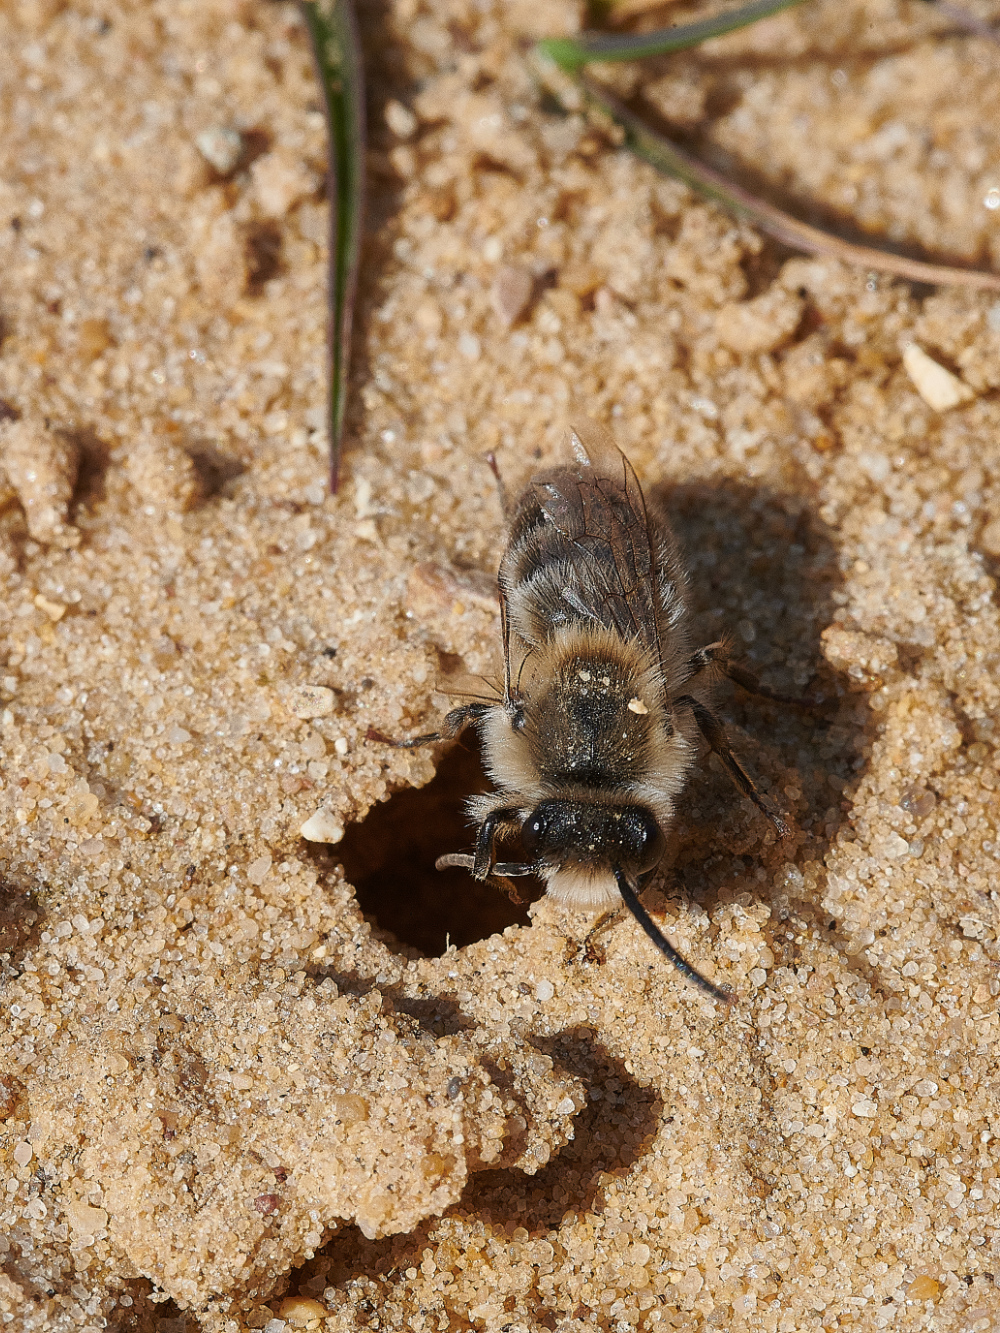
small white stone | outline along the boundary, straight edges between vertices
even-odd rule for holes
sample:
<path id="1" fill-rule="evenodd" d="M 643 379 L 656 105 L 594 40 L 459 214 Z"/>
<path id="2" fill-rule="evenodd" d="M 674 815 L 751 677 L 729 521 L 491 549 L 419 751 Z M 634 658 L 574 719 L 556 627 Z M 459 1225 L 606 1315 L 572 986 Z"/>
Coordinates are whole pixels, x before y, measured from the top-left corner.
<path id="1" fill-rule="evenodd" d="M 861 468 L 871 480 L 879 484 L 887 480 L 892 471 L 891 461 L 887 455 L 877 452 L 864 451 L 858 457 L 858 462 Z"/>
<path id="2" fill-rule="evenodd" d="M 859 1097 L 852 1105 L 851 1109 L 853 1114 L 860 1118 L 874 1118 L 877 1114 L 877 1107 L 875 1102 L 871 1099 L 867 1097 Z"/>
<path id="3" fill-rule="evenodd" d="M 307 840 L 313 842 L 332 844 L 340 842 L 344 835 L 344 827 L 334 813 L 325 807 L 321 807 L 300 827 L 300 835 Z"/>
<path id="4" fill-rule="evenodd" d="M 908 842 L 897 833 L 893 832 L 885 840 L 883 844 L 883 849 L 886 856 L 891 859 L 899 859 L 908 854 L 910 849 Z"/>
<path id="5" fill-rule="evenodd" d="M 256 886 L 261 886 L 270 872 L 272 864 L 272 858 L 269 854 L 265 854 L 250 863 L 247 869 L 247 879 Z"/>
<path id="6" fill-rule="evenodd" d="M 18 1142 L 13 1151 L 13 1158 L 16 1164 L 22 1167 L 27 1166 L 31 1159 L 33 1154 L 33 1150 L 30 1144 L 23 1140 Z"/>
<path id="7" fill-rule="evenodd" d="M 406 140 L 414 135 L 418 126 L 417 118 L 413 112 L 397 100 L 393 99 L 386 104 L 384 115 L 386 124 L 395 137 Z"/>
<path id="8" fill-rule="evenodd" d="M 554 994 L 554 987 L 551 981 L 544 979 L 537 983 L 535 989 L 535 997 L 539 1002 L 544 1003 L 551 999 Z"/>
<path id="9" fill-rule="evenodd" d="M 251 165 L 250 172 L 258 204 L 265 216 L 277 219 L 282 218 L 301 200 L 314 194 L 319 183 L 308 164 L 292 151 L 278 148 L 260 157 Z"/>
<path id="10" fill-rule="evenodd" d="M 220 126 L 213 126 L 202 131 L 195 137 L 195 145 L 202 157 L 221 175 L 228 175 L 236 166 L 243 152 L 243 139 L 239 132 L 234 129 Z"/>
<path id="11" fill-rule="evenodd" d="M 903 349 L 903 365 L 917 391 L 927 404 L 937 411 L 943 412 L 975 397 L 972 390 L 961 380 L 934 360 L 915 343 L 911 342 Z"/>
<path id="12" fill-rule="evenodd" d="M 630 700 L 627 705 L 628 710 L 638 715 L 647 715 L 649 711 L 647 707 L 639 698 L 635 697 Z"/>
<path id="13" fill-rule="evenodd" d="M 54 621 L 57 622 L 61 619 L 67 609 L 65 604 L 53 601 L 38 593 L 34 599 L 34 604 Z"/>
<path id="14" fill-rule="evenodd" d="M 481 353 L 481 344 L 479 338 L 470 332 L 464 331 L 459 336 L 457 343 L 459 353 L 468 361 L 475 362 L 479 360 Z"/>
<path id="15" fill-rule="evenodd" d="M 306 720 L 330 715 L 334 711 L 336 700 L 334 691 L 326 687 L 305 685 L 294 688 L 289 697 L 288 704 L 289 710 L 300 719 Z"/>

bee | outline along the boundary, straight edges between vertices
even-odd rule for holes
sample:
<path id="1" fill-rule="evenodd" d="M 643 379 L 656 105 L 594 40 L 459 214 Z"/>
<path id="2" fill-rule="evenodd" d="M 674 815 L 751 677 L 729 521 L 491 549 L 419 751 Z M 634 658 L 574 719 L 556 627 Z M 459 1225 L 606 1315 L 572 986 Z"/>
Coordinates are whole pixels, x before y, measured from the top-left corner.
<path id="1" fill-rule="evenodd" d="M 729 1001 L 731 994 L 707 980 L 671 946 L 638 897 L 664 853 L 676 803 L 696 754 L 698 732 L 718 756 L 735 784 L 785 836 L 787 826 L 733 754 L 723 726 L 694 685 L 713 668 L 750 690 L 780 700 L 733 661 L 722 641 L 693 650 L 689 637 L 685 570 L 666 519 L 645 498 L 633 467 L 611 440 L 588 430 L 585 446 L 578 431 L 571 436 L 575 462 L 536 474 L 513 506 L 503 501 L 510 528 L 498 575 L 503 664 L 502 688 L 494 701 L 468 703 L 448 713 L 439 732 L 396 743 L 407 749 L 458 736 L 470 723 L 478 729 L 493 792 L 469 798 L 468 811 L 476 826 L 475 852 L 442 855 L 436 866 L 467 868 L 477 880 L 538 875 L 555 902 L 585 912 L 628 910 L 651 941 L 685 977 L 716 999 Z M 519 836 L 524 861 L 497 860 L 497 843 Z"/>

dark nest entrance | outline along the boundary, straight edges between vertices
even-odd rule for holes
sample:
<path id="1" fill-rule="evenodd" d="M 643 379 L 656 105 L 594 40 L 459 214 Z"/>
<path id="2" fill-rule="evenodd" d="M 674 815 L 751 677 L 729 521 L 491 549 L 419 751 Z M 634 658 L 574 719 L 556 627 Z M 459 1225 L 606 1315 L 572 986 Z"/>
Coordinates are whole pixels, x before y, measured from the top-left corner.
<path id="1" fill-rule="evenodd" d="M 380 927 L 429 957 L 443 954 L 449 943 L 460 948 L 499 932 L 514 924 L 528 924 L 527 904 L 542 895 L 543 885 L 530 878 L 516 881 L 522 905 L 514 904 L 495 881 L 478 883 L 464 869 L 435 870 L 435 859 L 445 853 L 473 849 L 473 830 L 465 817 L 465 797 L 488 788 L 473 742 L 464 740 L 445 755 L 432 782 L 420 790 L 404 790 L 371 811 L 365 820 L 349 828 L 336 852 L 348 880 L 355 888 L 363 913 Z"/>

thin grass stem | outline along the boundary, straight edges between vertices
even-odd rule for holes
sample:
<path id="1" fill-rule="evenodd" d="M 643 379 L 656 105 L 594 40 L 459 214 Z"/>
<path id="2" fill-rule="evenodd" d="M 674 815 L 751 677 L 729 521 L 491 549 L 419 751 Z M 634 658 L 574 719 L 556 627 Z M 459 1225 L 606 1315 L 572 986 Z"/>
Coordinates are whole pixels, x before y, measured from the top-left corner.
<path id="1" fill-rule="evenodd" d="M 363 218 L 365 131 L 363 67 L 356 23 L 351 0 L 299 0 L 310 37 L 327 120 L 329 148 L 329 199 L 330 219 L 328 289 L 328 419 L 331 492 L 337 493 L 348 388 L 352 329 Z"/>

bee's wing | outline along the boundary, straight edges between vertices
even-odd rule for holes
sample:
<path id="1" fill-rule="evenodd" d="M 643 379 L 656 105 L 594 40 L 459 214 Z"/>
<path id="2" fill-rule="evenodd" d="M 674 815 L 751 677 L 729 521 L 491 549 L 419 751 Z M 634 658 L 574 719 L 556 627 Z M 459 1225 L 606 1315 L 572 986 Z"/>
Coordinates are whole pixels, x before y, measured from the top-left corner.
<path id="1" fill-rule="evenodd" d="M 572 443 L 581 466 L 561 469 L 540 479 L 534 490 L 543 513 L 573 548 L 572 575 L 562 596 L 578 611 L 629 640 L 639 640 L 651 650 L 658 661 L 662 660 L 659 630 L 660 600 L 658 558 L 662 541 L 652 527 L 635 470 L 608 435 L 588 423 L 586 430 L 574 430 Z"/>

